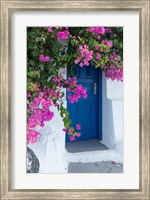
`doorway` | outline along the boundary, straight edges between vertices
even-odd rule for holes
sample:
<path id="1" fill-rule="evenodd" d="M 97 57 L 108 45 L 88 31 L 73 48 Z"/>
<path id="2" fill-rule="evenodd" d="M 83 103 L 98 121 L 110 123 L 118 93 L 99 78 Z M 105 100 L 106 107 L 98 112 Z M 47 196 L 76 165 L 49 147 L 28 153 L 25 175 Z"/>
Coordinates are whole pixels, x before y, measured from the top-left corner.
<path id="1" fill-rule="evenodd" d="M 76 103 L 71 104 L 67 99 L 67 108 L 70 113 L 70 118 L 72 121 L 72 126 L 75 127 L 78 123 L 81 127 L 81 131 L 80 129 L 81 136 L 80 137 L 76 137 L 76 141 L 80 141 L 87 140 L 95 139 L 102 140 L 102 74 L 101 70 L 92 66 L 83 66 L 85 67 L 76 66 L 74 69 L 74 74 L 78 80 L 78 84 L 82 84 L 83 86 L 87 88 L 87 92 L 88 96 L 86 99 L 82 98 Z M 69 137 L 66 133 L 66 142 L 70 142 Z"/>

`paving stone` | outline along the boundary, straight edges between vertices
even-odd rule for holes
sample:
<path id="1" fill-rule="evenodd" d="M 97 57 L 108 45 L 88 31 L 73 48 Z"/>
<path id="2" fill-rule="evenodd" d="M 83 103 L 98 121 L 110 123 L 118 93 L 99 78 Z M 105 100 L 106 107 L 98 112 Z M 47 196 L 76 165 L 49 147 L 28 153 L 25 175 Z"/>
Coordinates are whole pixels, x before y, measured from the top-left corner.
<path id="1" fill-rule="evenodd" d="M 68 173 L 123 173 L 123 165 L 119 163 L 115 163 L 110 161 L 99 161 L 101 162 L 89 163 L 80 163 L 82 162 L 78 163 L 69 163 L 68 169 Z"/>

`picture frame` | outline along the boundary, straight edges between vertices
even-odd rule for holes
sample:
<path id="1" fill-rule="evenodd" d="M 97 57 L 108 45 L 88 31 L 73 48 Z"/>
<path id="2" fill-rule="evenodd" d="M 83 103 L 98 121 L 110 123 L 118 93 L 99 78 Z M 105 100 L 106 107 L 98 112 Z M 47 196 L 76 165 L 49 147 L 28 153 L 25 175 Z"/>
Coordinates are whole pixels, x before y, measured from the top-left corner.
<path id="1" fill-rule="evenodd" d="M 80 1 L 82 0 L 74 1 L 33 1 L 35 0 L 27 1 L 16 0 L 12 1 L 5 0 L 1 0 L 1 104 L 0 102 L 1 110 L 1 195 L 0 199 L 72 199 L 142 199 L 140 200 L 149 199 L 149 186 L 150 182 L 149 165 L 149 155 L 150 151 L 149 144 L 150 143 L 149 136 L 149 119 L 150 115 L 149 111 L 150 93 L 149 88 L 150 82 L 149 77 L 150 73 L 149 69 L 150 53 L 149 48 L 150 44 L 149 40 L 150 30 L 149 26 L 150 20 L 150 1 L 145 1 L 141 0 L 137 1 L 132 0 L 128 1 L 114 1 L 116 0 L 108 1 Z M 11 144 L 11 113 L 12 109 L 10 105 L 11 99 L 11 93 L 10 89 L 11 81 L 11 62 L 10 58 L 11 54 L 10 49 L 11 42 L 10 37 L 10 33 L 11 13 L 16 10 L 22 11 L 25 10 L 71 10 L 91 10 L 138 10 L 140 14 L 140 55 L 140 79 L 139 83 L 140 87 L 139 97 L 140 103 L 140 119 L 139 123 L 140 127 L 140 153 L 139 158 L 140 169 L 139 173 L 140 177 L 140 185 L 139 189 L 123 190 L 86 189 L 82 190 L 83 189 L 68 189 L 64 190 L 60 189 L 46 189 L 38 190 L 34 189 L 26 190 L 21 189 L 19 190 L 12 190 L 10 182 L 11 178 Z"/>

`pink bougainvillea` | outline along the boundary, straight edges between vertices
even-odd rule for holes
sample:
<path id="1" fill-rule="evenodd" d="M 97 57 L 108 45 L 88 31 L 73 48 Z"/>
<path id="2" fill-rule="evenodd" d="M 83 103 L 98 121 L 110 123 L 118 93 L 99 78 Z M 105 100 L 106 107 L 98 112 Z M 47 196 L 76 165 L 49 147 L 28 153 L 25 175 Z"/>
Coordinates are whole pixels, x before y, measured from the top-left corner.
<path id="1" fill-rule="evenodd" d="M 43 62 L 48 62 L 49 61 L 49 57 L 48 56 L 40 55 L 39 60 Z"/>
<path id="2" fill-rule="evenodd" d="M 79 99 L 83 97 L 83 98 L 87 98 L 87 96 L 88 96 L 86 92 L 87 92 L 87 88 L 83 87 L 81 84 L 77 84 L 77 80 L 76 77 L 69 77 L 67 81 L 66 82 L 68 85 L 67 90 L 69 94 L 68 95 L 68 99 L 70 103 L 78 102 Z"/>
<path id="3" fill-rule="evenodd" d="M 89 50 L 89 46 L 87 45 L 80 45 L 79 48 L 79 54 L 80 54 L 78 58 L 77 56 L 77 59 L 73 62 L 76 64 L 80 63 L 79 64 L 80 67 L 86 66 L 89 66 L 89 61 L 92 60 L 93 56 L 93 50 Z"/>
<path id="4" fill-rule="evenodd" d="M 68 39 L 69 35 L 69 31 L 66 29 L 66 30 L 58 32 L 57 35 L 57 39 L 66 39 L 64 40 Z"/>
<path id="5" fill-rule="evenodd" d="M 32 101 L 29 105 L 28 108 L 28 113 L 30 113 L 28 117 L 28 122 L 27 126 L 28 128 L 27 137 L 27 141 L 32 143 L 32 142 L 36 140 L 37 136 L 39 136 L 38 132 L 33 129 L 38 126 L 44 127 L 43 126 L 45 121 L 49 121 L 53 118 L 54 114 L 54 113 L 50 111 L 50 106 L 54 105 L 53 104 L 52 98 L 49 97 L 52 92 L 53 95 L 51 96 L 57 95 L 57 93 L 54 94 L 51 90 L 47 89 L 46 89 L 42 91 L 44 92 L 40 92 L 39 91 L 38 96 L 34 97 Z M 29 98 L 28 101 L 30 100 L 31 96 L 27 97 Z"/>
<path id="6" fill-rule="evenodd" d="M 27 143 L 35 143 L 37 141 L 39 136 L 40 136 L 40 133 L 39 132 L 32 129 L 27 128 Z"/>
<path id="7" fill-rule="evenodd" d="M 75 127 L 72 127 L 68 112 L 66 108 L 64 108 L 62 99 L 65 95 L 62 88 L 66 88 L 67 92 L 67 98 L 70 103 L 76 103 L 82 98 L 88 98 L 87 89 L 80 84 L 79 84 L 77 79 L 73 74 L 73 70 L 74 65 L 78 65 L 80 67 L 93 67 L 100 68 L 107 79 L 114 80 L 123 81 L 123 32 L 123 28 L 103 27 L 63 27 L 57 26 L 57 27 L 48 26 L 48 27 L 30 28 L 31 34 L 29 34 L 28 41 L 29 46 L 28 51 L 28 66 L 27 105 L 27 142 L 32 143 L 36 142 L 41 134 L 36 129 L 37 126 L 43 127 L 46 121 L 53 120 L 54 114 L 51 110 L 51 106 L 55 106 L 63 119 L 64 125 L 63 131 L 69 135 L 71 141 L 75 141 L 76 137 L 80 137 L 81 133 L 77 131 L 81 130 L 81 126 L 77 123 Z M 66 79 L 65 77 L 66 73 L 71 72 Z M 64 45 L 60 40 L 67 40 Z M 60 67 L 62 71 L 60 74 Z"/>
<path id="8" fill-rule="evenodd" d="M 105 28 L 103 27 L 91 27 L 87 29 L 88 32 L 98 34 L 98 35 L 106 33 L 105 32 Z"/>
<path id="9" fill-rule="evenodd" d="M 80 130 L 81 128 L 79 124 L 76 124 L 76 130 Z"/>

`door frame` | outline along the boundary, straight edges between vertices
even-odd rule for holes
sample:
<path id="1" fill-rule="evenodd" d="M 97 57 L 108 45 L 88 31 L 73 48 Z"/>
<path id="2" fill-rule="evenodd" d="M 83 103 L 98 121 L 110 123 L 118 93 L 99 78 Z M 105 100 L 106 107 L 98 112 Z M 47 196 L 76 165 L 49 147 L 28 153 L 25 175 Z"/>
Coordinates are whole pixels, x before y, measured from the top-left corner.
<path id="1" fill-rule="evenodd" d="M 97 104 L 98 110 L 98 118 L 97 127 L 98 125 L 97 130 L 98 130 L 97 137 L 96 139 L 101 140 L 102 140 L 102 135 L 103 137 L 102 132 L 102 70 L 98 68 L 98 81 L 97 79 L 98 83 L 98 106 Z"/>

